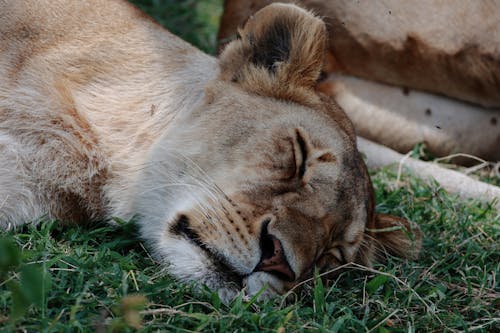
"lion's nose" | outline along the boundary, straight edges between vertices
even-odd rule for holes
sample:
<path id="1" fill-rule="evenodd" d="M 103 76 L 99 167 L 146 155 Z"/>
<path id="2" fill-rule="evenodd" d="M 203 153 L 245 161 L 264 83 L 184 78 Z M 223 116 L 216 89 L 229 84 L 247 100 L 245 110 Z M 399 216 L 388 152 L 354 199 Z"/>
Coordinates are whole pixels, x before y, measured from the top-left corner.
<path id="1" fill-rule="evenodd" d="M 253 272 L 262 271 L 271 273 L 286 281 L 295 281 L 295 274 L 291 268 L 287 260 L 280 240 L 274 236 L 269 234 L 267 228 L 269 221 L 266 221 L 263 225 L 261 233 L 260 243 L 261 251 L 261 257 L 260 261 L 255 268 Z"/>

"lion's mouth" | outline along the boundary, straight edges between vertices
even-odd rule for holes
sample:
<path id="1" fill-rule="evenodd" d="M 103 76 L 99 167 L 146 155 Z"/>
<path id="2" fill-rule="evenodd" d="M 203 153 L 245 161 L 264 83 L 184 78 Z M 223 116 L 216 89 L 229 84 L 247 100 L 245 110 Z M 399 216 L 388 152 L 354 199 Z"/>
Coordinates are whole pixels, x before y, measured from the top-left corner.
<path id="1" fill-rule="evenodd" d="M 173 225 L 171 231 L 176 234 L 184 237 L 204 251 L 213 264 L 217 272 L 224 276 L 224 280 L 234 282 L 241 286 L 244 276 L 233 269 L 224 256 L 220 255 L 213 249 L 203 242 L 200 236 L 190 225 L 190 220 L 188 216 L 184 214 L 181 214 Z"/>
<path id="2" fill-rule="evenodd" d="M 254 272 L 263 271 L 270 273 L 285 281 L 291 282 L 295 280 L 295 274 L 290 265 L 286 257 L 281 241 L 273 235 L 269 234 L 268 227 L 270 220 L 268 220 L 263 223 L 260 238 L 261 258 L 254 270 Z"/>

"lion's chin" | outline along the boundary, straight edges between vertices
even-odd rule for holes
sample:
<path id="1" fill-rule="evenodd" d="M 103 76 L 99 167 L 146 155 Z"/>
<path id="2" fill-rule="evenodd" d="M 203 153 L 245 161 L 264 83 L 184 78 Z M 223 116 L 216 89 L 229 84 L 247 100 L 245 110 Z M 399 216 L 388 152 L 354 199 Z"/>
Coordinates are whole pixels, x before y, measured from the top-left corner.
<path id="1" fill-rule="evenodd" d="M 273 298 L 284 294 L 287 290 L 284 282 L 275 276 L 266 272 L 254 272 L 248 276 L 243 279 L 243 284 L 246 295 L 250 297 L 258 296 L 257 297 L 258 300 L 268 300 Z"/>
<path id="2" fill-rule="evenodd" d="M 222 285 L 216 288 L 219 297 L 224 304 L 228 305 L 236 298 L 241 297 L 244 301 L 248 301 L 255 297 L 260 301 L 265 301 L 270 300 L 286 293 L 286 288 L 284 283 L 278 278 L 266 272 L 255 272 L 243 278 L 243 287 L 239 284 L 235 282 L 223 282 Z"/>

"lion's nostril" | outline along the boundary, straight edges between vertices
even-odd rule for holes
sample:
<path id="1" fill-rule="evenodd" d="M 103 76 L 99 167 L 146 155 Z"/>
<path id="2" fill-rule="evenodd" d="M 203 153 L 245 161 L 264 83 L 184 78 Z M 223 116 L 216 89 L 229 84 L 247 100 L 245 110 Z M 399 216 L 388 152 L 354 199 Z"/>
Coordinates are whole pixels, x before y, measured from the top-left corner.
<path id="1" fill-rule="evenodd" d="M 261 261 L 264 259 L 268 259 L 272 257 L 274 252 L 275 252 L 275 248 L 274 243 L 272 238 L 273 237 L 268 234 L 268 226 L 270 222 L 269 218 L 268 220 L 264 221 L 261 232 L 260 242 L 261 252 Z"/>
<path id="2" fill-rule="evenodd" d="M 267 220 L 263 223 L 260 241 L 261 253 L 261 257 L 260 261 L 255 268 L 254 271 L 265 271 L 273 274 L 284 280 L 291 281 L 295 280 L 295 274 L 291 268 L 287 260 L 280 240 L 268 233 L 268 226 L 271 220 Z"/>

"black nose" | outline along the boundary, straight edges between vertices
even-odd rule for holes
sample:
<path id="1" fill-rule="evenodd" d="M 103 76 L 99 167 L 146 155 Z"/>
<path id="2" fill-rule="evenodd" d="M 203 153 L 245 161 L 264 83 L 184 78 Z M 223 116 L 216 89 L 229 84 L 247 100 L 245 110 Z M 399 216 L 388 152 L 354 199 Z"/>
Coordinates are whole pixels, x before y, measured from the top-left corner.
<path id="1" fill-rule="evenodd" d="M 253 272 L 260 271 L 268 272 L 286 281 L 295 281 L 295 274 L 291 268 L 287 260 L 280 240 L 274 236 L 268 233 L 268 226 L 271 220 L 268 220 L 263 223 L 260 240 L 261 253 L 261 257 L 260 261 L 255 268 Z"/>

